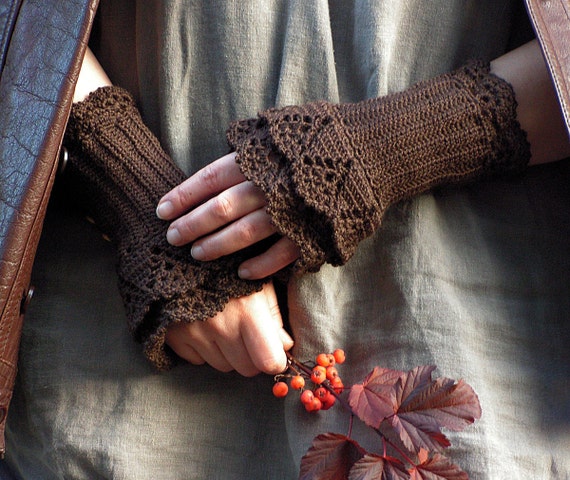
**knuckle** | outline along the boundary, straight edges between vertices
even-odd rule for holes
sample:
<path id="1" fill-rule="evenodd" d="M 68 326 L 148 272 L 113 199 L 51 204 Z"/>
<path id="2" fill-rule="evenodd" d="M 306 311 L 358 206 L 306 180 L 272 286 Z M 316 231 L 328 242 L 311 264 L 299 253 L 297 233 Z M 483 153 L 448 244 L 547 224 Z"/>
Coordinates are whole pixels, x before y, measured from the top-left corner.
<path id="1" fill-rule="evenodd" d="M 217 319 L 212 319 L 208 320 L 208 329 L 210 333 L 210 335 L 214 337 L 214 338 L 219 337 L 225 336 L 227 333 L 227 329 L 226 325 L 222 322 L 218 321 L 215 320 Z"/>
<path id="2" fill-rule="evenodd" d="M 248 245 L 256 241 L 257 228 L 254 224 L 247 222 L 242 222 L 236 226 L 236 233 L 237 237 L 241 244 L 245 244 Z"/>
<path id="3" fill-rule="evenodd" d="M 180 185 L 174 189 L 173 193 L 175 197 L 178 204 L 184 207 L 191 204 L 192 200 L 192 195 L 189 189 L 186 188 L 182 185 Z"/>
<path id="4" fill-rule="evenodd" d="M 233 209 L 232 203 L 229 198 L 225 195 L 219 195 L 212 201 L 212 214 L 217 218 L 221 220 L 225 221 L 230 220 Z"/>
<path id="5" fill-rule="evenodd" d="M 218 188 L 220 177 L 220 172 L 214 165 L 210 164 L 203 168 L 201 174 L 201 180 L 204 184 L 209 190 L 217 190 Z"/>
<path id="6" fill-rule="evenodd" d="M 275 319 L 281 319 L 281 313 L 280 308 L 278 303 L 274 303 L 276 304 L 272 304 L 269 308 L 271 317 Z"/>
<path id="7" fill-rule="evenodd" d="M 197 328 L 189 328 L 184 332 L 185 334 L 185 343 L 190 346 L 197 344 L 200 340 L 202 336 L 200 332 L 199 332 Z"/>
<path id="8" fill-rule="evenodd" d="M 195 230 L 195 224 L 192 222 L 181 220 L 175 224 L 182 237 L 188 239 L 193 239 L 197 237 L 197 233 Z"/>
<path id="9" fill-rule="evenodd" d="M 282 243 L 281 247 L 276 254 L 278 258 L 282 265 L 286 265 L 297 259 L 300 255 L 300 250 L 292 241 L 286 241 Z"/>

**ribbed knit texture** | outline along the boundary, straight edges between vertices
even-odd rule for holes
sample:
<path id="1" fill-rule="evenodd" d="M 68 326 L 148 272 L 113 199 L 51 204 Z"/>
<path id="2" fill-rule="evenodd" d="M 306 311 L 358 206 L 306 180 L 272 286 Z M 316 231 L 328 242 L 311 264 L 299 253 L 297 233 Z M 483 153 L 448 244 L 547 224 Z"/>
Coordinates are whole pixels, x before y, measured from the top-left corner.
<path id="1" fill-rule="evenodd" d="M 301 257 L 294 267 L 299 271 L 317 271 L 323 263 L 344 264 L 353 254 L 358 243 L 377 230 L 389 205 L 439 185 L 469 181 L 488 175 L 521 173 L 530 159 L 530 147 L 516 117 L 516 102 L 512 86 L 490 73 L 489 64 L 473 62 L 456 71 L 416 85 L 402 92 L 353 104 L 334 104 L 321 102 L 264 111 L 255 118 L 234 122 L 227 131 L 228 144 L 237 151 L 237 161 L 243 173 L 266 193 L 268 210 L 279 232 L 293 240 L 301 250 Z"/>
<path id="2" fill-rule="evenodd" d="M 158 369 L 168 369 L 176 360 L 176 355 L 164 344 L 166 327 L 173 322 L 189 322 L 209 319 L 222 309 L 229 299 L 249 294 L 260 289 L 263 282 L 250 282 L 239 279 L 236 272 L 239 264 L 248 256 L 246 252 L 210 262 L 197 262 L 192 259 L 189 247 L 173 247 L 166 242 L 167 223 L 158 219 L 155 213 L 158 200 L 168 191 L 186 179 L 185 175 L 171 160 L 145 125 L 131 96 L 120 87 L 104 87 L 94 92 L 85 100 L 73 106 L 64 141 L 71 157 L 65 175 L 66 181 L 95 220 L 100 229 L 109 236 L 117 248 L 119 287 L 126 308 L 129 327 L 138 341 L 143 343 L 146 356 Z"/>

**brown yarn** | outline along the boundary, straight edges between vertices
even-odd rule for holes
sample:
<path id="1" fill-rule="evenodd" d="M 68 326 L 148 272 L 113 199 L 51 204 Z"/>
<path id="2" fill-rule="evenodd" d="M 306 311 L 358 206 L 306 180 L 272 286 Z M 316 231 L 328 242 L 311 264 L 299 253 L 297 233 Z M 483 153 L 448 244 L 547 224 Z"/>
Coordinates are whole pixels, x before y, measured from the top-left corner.
<path id="1" fill-rule="evenodd" d="M 158 369 L 167 369 L 176 362 L 177 356 L 164 344 L 166 327 L 174 322 L 189 322 L 208 319 L 223 309 L 229 299 L 249 294 L 260 289 L 263 282 L 242 281 L 236 274 L 238 265 L 252 253 L 244 252 L 210 262 L 198 262 L 192 259 L 189 247 L 173 247 L 166 242 L 167 223 L 158 219 L 155 213 L 157 203 L 162 195 L 187 178 L 163 150 L 154 136 L 144 124 L 132 98 L 126 91 L 118 87 L 104 87 L 94 92 L 85 100 L 73 106 L 64 142 L 71 156 L 66 172 L 66 179 L 103 232 L 110 236 L 117 249 L 119 288 L 126 308 L 129 327 L 136 339 L 143 344 L 146 356 Z"/>
<path id="2" fill-rule="evenodd" d="M 227 131 L 229 145 L 237 151 L 237 160 L 244 175 L 264 191 L 268 202 L 268 210 L 279 232 L 293 240 L 301 250 L 301 257 L 294 267 L 299 271 L 317 271 L 323 263 L 344 264 L 353 254 L 358 243 L 377 230 L 389 205 L 439 185 L 469 181 L 488 175 L 521 173 L 530 159 L 530 147 L 516 117 L 516 101 L 511 85 L 491 74 L 488 63 L 474 62 L 456 71 L 418 84 L 402 92 L 353 104 L 334 104 L 321 102 L 264 111 L 255 118 L 234 122 Z"/>

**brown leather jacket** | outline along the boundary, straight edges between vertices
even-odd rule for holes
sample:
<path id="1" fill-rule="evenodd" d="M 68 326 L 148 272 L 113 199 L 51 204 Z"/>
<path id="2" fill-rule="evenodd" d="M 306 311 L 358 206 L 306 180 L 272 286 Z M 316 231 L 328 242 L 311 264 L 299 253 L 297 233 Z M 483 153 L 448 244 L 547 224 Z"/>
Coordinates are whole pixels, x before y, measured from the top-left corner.
<path id="1" fill-rule="evenodd" d="M 59 151 L 70 108 L 72 95 L 97 5 L 98 0 L 68 0 L 61 2 L 46 2 L 42 0 L 2 0 L 0 4 L 0 169 L 2 176 L 0 187 L 0 456 L 4 453 L 4 427 L 14 384 L 23 316 L 32 293 L 29 285 L 33 261 L 42 228 L 45 211 L 58 165 Z M 525 0 L 529 15 L 549 66 L 569 132 L 570 128 L 570 0 Z"/>
<path id="2" fill-rule="evenodd" d="M 1 0 L 0 6 L 0 171 L 2 175 L 0 186 L 0 456 L 5 452 L 4 433 L 6 417 L 14 384 L 23 316 L 32 291 L 29 285 L 32 266 L 47 204 L 58 165 L 58 155 L 70 108 L 74 89 L 98 0 L 71 0 L 47 2 L 43 0 Z"/>

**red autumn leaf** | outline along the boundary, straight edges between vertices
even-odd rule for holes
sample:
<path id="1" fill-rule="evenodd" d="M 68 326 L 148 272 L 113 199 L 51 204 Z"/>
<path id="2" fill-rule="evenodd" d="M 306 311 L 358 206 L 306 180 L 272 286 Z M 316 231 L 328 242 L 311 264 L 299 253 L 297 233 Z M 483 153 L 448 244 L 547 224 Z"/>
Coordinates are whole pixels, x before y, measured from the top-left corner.
<path id="1" fill-rule="evenodd" d="M 303 457 L 301 463 L 299 480 L 347 480 L 349 472 L 353 465 L 367 452 L 356 442 L 344 435 L 332 433 L 320 434 L 314 439 L 311 447 Z"/>
<path id="2" fill-rule="evenodd" d="M 409 396 L 403 400 L 398 410 L 398 414 L 405 412 L 415 412 L 432 417 L 443 427 L 456 431 L 462 430 L 481 416 L 481 407 L 477 396 L 473 389 L 461 379 L 457 382 L 451 379 L 441 377 L 422 388 L 417 389 Z"/>
<path id="3" fill-rule="evenodd" d="M 469 480 L 468 474 L 452 463 L 449 459 L 440 454 L 435 454 L 432 458 L 428 458 L 428 453 L 422 449 L 418 456 L 421 463 L 413 467 L 410 471 L 410 476 L 411 480 Z"/>
<path id="4" fill-rule="evenodd" d="M 398 435 L 405 447 L 412 452 L 416 452 L 422 447 L 431 450 L 439 450 L 443 447 L 445 448 L 450 446 L 449 440 L 440 430 L 437 421 L 427 416 L 411 414 L 403 414 L 401 415 L 395 415 L 385 420 L 394 430 Z"/>
<path id="5" fill-rule="evenodd" d="M 401 372 L 399 379 L 401 380 L 398 385 L 398 388 L 393 391 L 395 396 L 394 401 L 400 407 L 406 399 L 413 398 L 413 393 L 421 390 L 425 386 L 429 385 L 432 381 L 432 374 L 436 367 L 432 365 L 426 365 L 424 366 L 419 366 L 407 372 Z M 393 383 L 395 387 L 397 382 Z"/>
<path id="6" fill-rule="evenodd" d="M 456 431 L 462 430 L 481 416 L 481 408 L 478 397 L 471 387 L 461 380 L 456 383 L 451 379 L 441 377 L 412 391 L 407 398 L 402 397 L 402 402 L 398 409 L 397 415 L 406 417 L 408 421 L 415 422 L 414 417 L 429 417 L 435 420 L 440 426 Z M 394 390 L 398 391 L 400 386 L 396 385 Z"/>
<path id="7" fill-rule="evenodd" d="M 426 372 L 422 370 L 420 374 L 414 369 L 401 377 L 402 382 L 397 382 L 394 388 L 395 397 L 400 404 L 394 417 L 389 420 L 393 427 L 397 431 L 406 447 L 412 451 L 418 451 L 419 448 L 436 449 L 450 446 L 449 440 L 439 431 L 441 427 L 456 431 L 461 430 L 472 423 L 481 416 L 481 410 L 478 398 L 472 388 L 461 380 L 457 382 L 447 378 L 440 378 L 427 382 L 414 382 L 414 379 Z M 410 390 L 410 383 L 418 385 Z"/>
<path id="8" fill-rule="evenodd" d="M 400 378 L 405 372 L 387 369 L 379 367 L 375 367 L 373 371 L 369 373 L 362 383 L 352 386 L 348 400 L 353 412 L 363 421 L 371 427 L 378 428 L 383 419 L 394 414 L 396 410 L 393 397 L 393 388 Z"/>
<path id="9" fill-rule="evenodd" d="M 355 463 L 350 472 L 348 480 L 408 480 L 410 477 L 401 461 L 392 457 L 384 457 L 372 454 L 368 454 Z"/>
<path id="10" fill-rule="evenodd" d="M 451 444 L 440 428 L 460 431 L 482 415 L 478 398 L 472 388 L 463 381 L 456 382 L 447 378 L 431 379 L 436 366 L 419 366 L 407 372 L 392 370 L 376 367 L 362 383 L 352 387 L 349 397 L 349 403 L 354 413 L 368 425 L 377 428 L 384 422 L 392 427 L 407 448 L 414 453 L 423 447 L 432 450 L 447 447 Z"/>

